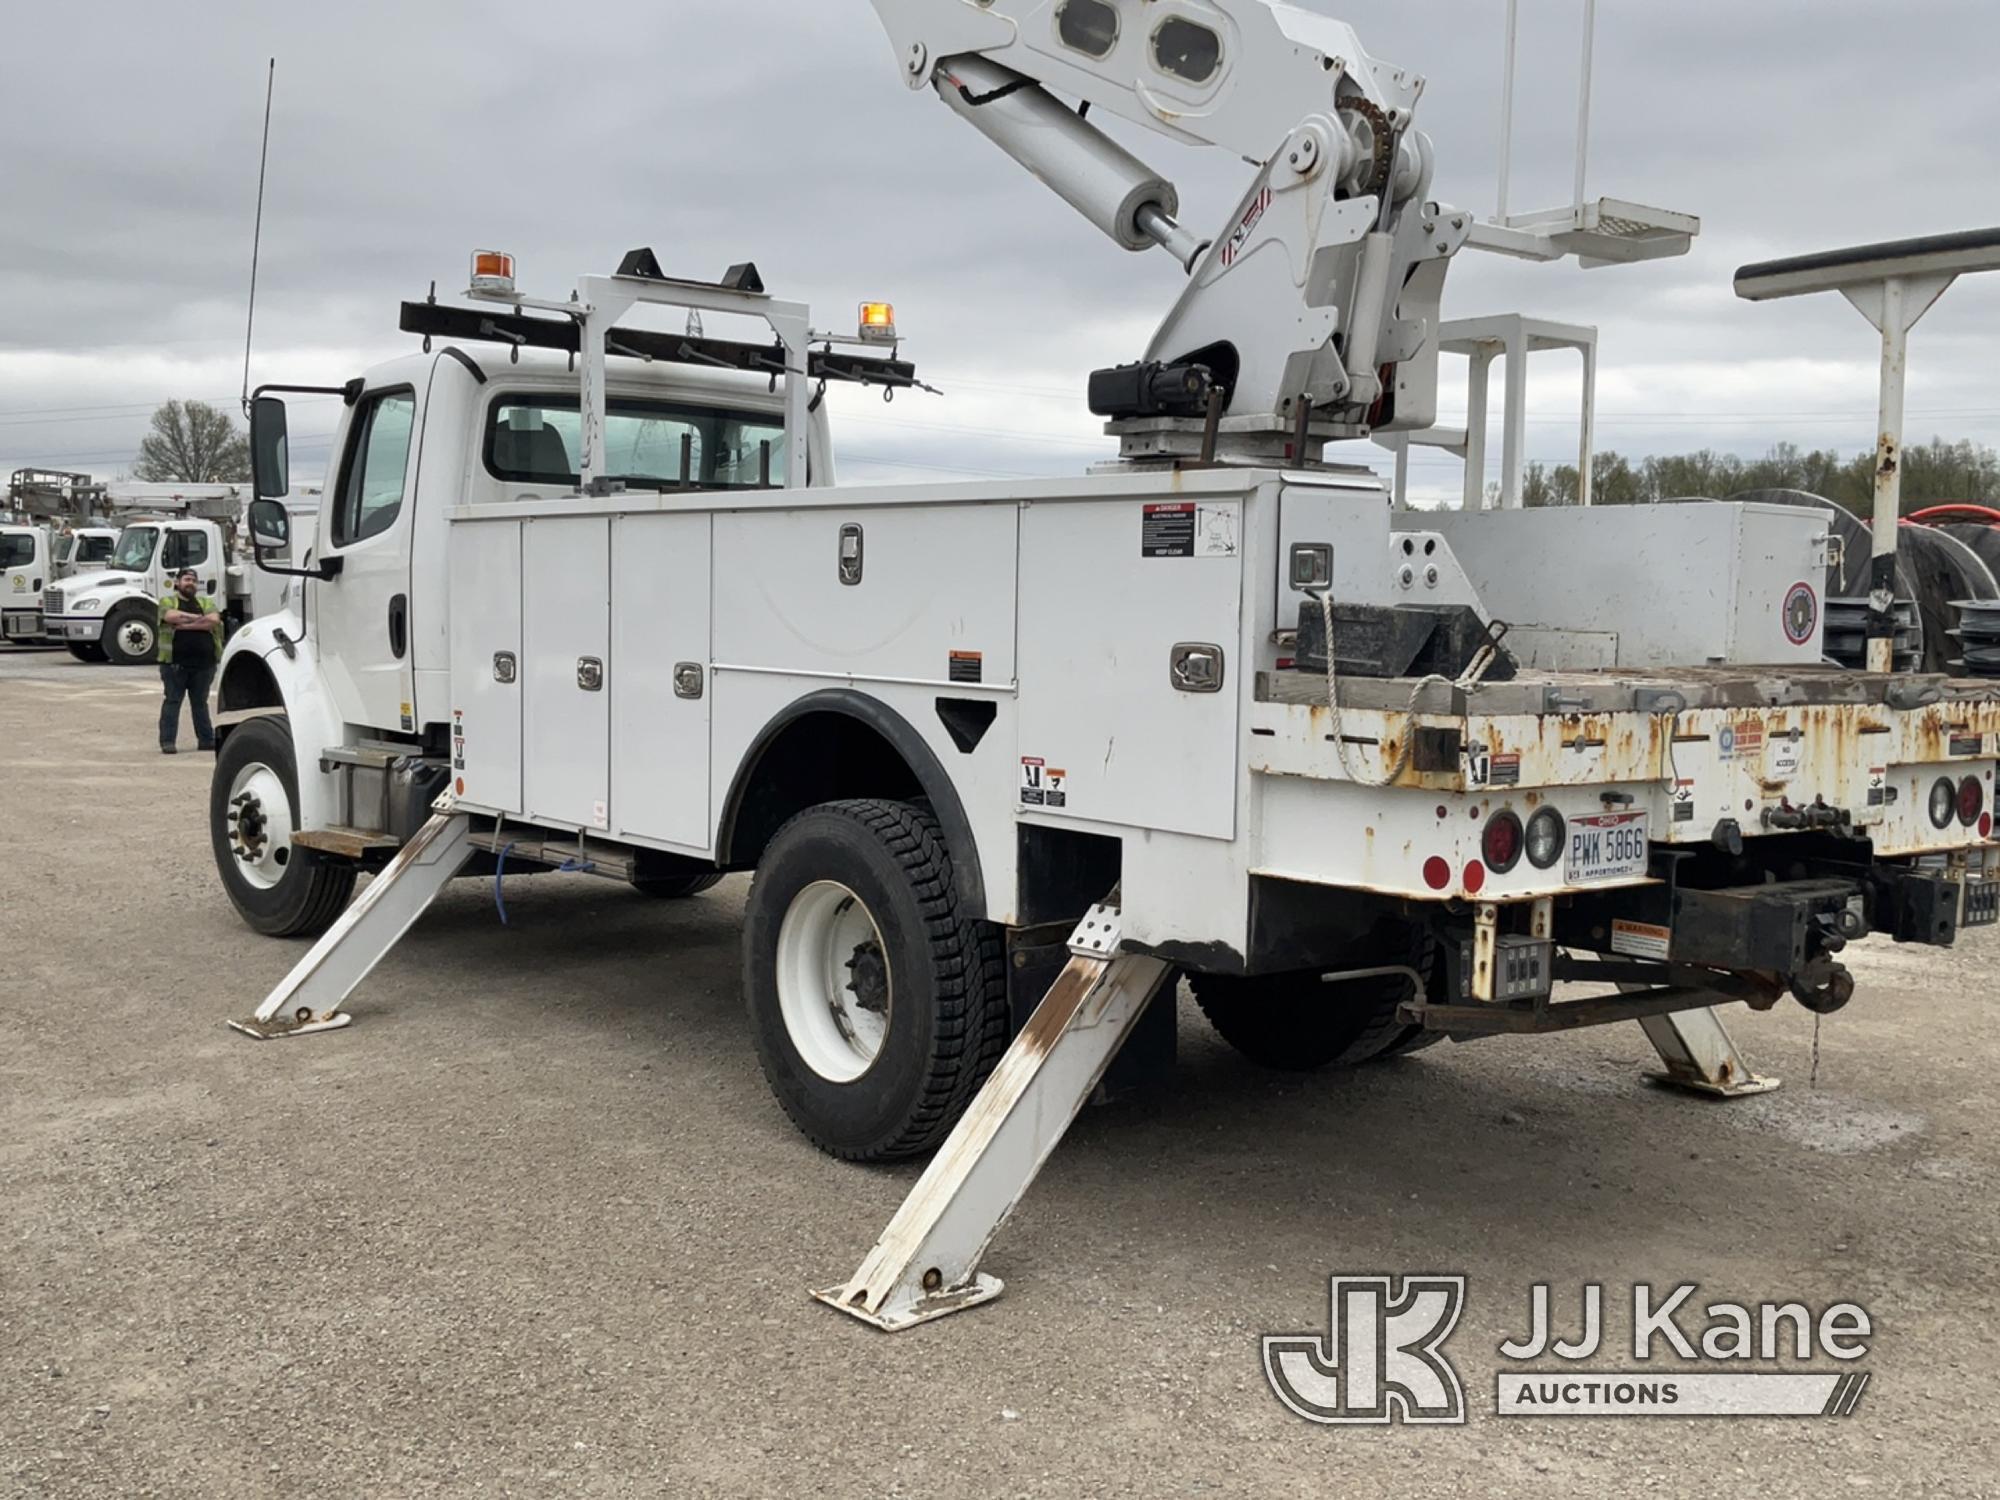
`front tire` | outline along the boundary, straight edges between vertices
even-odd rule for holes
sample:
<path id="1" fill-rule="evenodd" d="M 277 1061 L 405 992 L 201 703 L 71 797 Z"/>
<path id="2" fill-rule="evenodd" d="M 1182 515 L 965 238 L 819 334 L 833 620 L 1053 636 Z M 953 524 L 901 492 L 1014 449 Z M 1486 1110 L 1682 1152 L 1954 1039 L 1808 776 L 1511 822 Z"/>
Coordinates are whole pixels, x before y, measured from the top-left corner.
<path id="1" fill-rule="evenodd" d="M 350 901 L 357 873 L 353 865 L 292 844 L 292 835 L 298 824 L 298 797 L 295 759 L 286 719 L 265 716 L 245 722 L 223 739 L 211 787 L 211 842 L 222 885 L 244 921 L 256 931 L 272 937 L 316 936 L 330 927 Z"/>
<path id="2" fill-rule="evenodd" d="M 128 603 L 117 608 L 107 617 L 99 648 L 111 664 L 121 666 L 139 666 L 156 663 L 159 645 L 157 609 L 142 604 Z"/>
<path id="3" fill-rule="evenodd" d="M 798 815 L 780 829 L 763 855 L 747 903 L 743 958 L 745 999 L 761 1065 L 781 1105 L 808 1140 L 831 1155 L 860 1162 L 920 1155 L 940 1144 L 1004 1050 L 1009 1036 L 1006 988 L 998 930 L 961 909 L 950 856 L 938 825 L 928 811 L 902 802 L 858 800 L 823 804 Z"/>
<path id="4" fill-rule="evenodd" d="M 1421 1050 L 1442 1035 L 1400 1020 L 1398 1010 L 1412 987 L 1400 974 L 1329 983 L 1319 970 L 1251 977 L 1194 974 L 1189 980 L 1197 1003 L 1216 1032 L 1238 1052 L 1260 1066 L 1287 1071 L 1310 1071 L 1329 1066 L 1347 1067 Z M 1427 989 L 1435 978 L 1436 942 L 1421 928 L 1392 924 L 1358 954 L 1350 968 L 1407 965 L 1424 976 Z"/>
<path id="5" fill-rule="evenodd" d="M 72 643 L 67 648 L 70 654 L 81 663 L 102 663 L 107 659 L 102 645 L 94 643 Z"/>

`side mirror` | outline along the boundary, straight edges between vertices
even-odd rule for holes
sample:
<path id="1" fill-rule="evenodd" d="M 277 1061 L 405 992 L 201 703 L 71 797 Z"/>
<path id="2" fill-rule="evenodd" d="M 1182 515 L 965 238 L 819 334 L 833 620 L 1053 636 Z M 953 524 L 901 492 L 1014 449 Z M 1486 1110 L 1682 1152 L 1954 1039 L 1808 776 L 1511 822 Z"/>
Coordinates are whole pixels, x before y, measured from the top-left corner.
<path id="1" fill-rule="evenodd" d="M 285 550 L 289 543 L 289 513 L 279 500 L 260 496 L 251 502 L 248 511 L 248 522 L 253 546 L 260 552 Z M 260 474 L 259 487 L 261 491 L 262 479 Z M 274 403 L 279 406 L 282 414 L 282 403 Z"/>
<path id="2" fill-rule="evenodd" d="M 260 396 L 253 400 L 250 423 L 250 442 L 254 487 L 256 497 L 276 500 L 289 492 L 289 472 L 287 410 L 284 401 L 275 397 Z"/>

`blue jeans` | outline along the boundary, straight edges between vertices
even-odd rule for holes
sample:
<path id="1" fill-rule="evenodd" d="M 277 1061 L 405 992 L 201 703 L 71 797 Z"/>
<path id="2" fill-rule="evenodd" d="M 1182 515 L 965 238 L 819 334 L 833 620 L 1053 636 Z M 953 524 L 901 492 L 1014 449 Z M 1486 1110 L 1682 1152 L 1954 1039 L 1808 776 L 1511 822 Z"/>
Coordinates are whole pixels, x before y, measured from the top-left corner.
<path id="1" fill-rule="evenodd" d="M 162 748 L 172 746 L 177 742 L 183 697 L 187 699 L 199 748 L 213 749 L 214 734 L 209 712 L 208 693 L 216 669 L 214 665 L 184 666 L 166 662 L 159 665 L 164 695 L 159 724 L 159 738 Z"/>

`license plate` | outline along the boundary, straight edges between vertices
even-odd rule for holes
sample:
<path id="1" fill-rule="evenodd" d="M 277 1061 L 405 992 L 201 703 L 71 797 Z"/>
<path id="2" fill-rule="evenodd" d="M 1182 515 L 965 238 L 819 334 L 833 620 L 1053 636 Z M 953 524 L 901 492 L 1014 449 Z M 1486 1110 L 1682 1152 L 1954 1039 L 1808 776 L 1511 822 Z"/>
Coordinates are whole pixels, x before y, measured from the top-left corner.
<path id="1" fill-rule="evenodd" d="M 1569 838 L 1564 873 L 1568 883 L 1579 884 L 1645 876 L 1649 868 L 1648 815 L 1644 811 L 1574 817 L 1568 821 Z"/>

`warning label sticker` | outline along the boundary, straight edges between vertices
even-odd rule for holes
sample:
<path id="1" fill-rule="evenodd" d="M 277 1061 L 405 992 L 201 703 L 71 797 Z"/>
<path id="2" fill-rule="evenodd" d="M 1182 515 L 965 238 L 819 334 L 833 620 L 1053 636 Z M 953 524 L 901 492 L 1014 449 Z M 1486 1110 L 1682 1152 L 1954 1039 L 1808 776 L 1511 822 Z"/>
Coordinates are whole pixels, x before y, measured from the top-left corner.
<path id="1" fill-rule="evenodd" d="M 1521 757 L 1519 753 L 1494 753 L 1484 749 L 1476 749 L 1470 752 L 1469 781 L 1473 786 L 1514 786 L 1519 784 L 1521 775 Z"/>
<path id="2" fill-rule="evenodd" d="M 1612 951 L 1625 955 L 1665 961 L 1669 955 L 1672 935 L 1669 927 L 1617 919 L 1612 922 Z"/>
<path id="3" fill-rule="evenodd" d="M 1797 730 L 1773 738 L 1769 743 L 1767 755 L 1767 772 L 1770 778 L 1776 780 L 1786 780 L 1798 775 L 1802 760 L 1802 737 Z"/>
<path id="4" fill-rule="evenodd" d="M 463 711 L 453 710 L 452 745 L 453 768 L 458 771 L 465 770 L 465 740 L 463 720 Z"/>
<path id="5" fill-rule="evenodd" d="M 1066 770 L 1049 767 L 1043 759 L 1035 757 L 1021 757 L 1020 801 L 1023 805 L 1053 808 L 1066 808 Z"/>
<path id="6" fill-rule="evenodd" d="M 1143 505 L 1141 551 L 1145 558 L 1222 558 L 1238 556 L 1240 532 L 1240 502 L 1174 502 Z"/>

